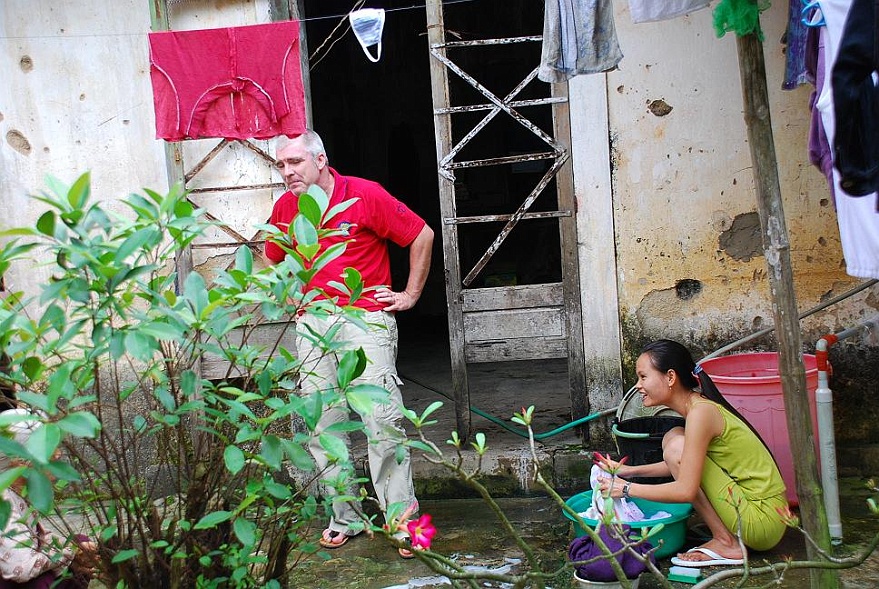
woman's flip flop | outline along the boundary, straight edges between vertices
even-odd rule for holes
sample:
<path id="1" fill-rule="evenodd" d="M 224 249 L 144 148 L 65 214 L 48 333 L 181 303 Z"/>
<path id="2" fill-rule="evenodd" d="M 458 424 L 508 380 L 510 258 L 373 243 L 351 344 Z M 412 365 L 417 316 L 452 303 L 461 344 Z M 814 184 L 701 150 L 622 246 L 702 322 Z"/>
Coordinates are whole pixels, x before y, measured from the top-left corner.
<path id="1" fill-rule="evenodd" d="M 319 541 L 320 546 L 329 549 L 336 549 L 341 547 L 347 543 L 350 538 L 351 537 L 344 533 L 327 529 L 323 531 L 323 532 Z"/>
<path id="2" fill-rule="evenodd" d="M 743 564 L 744 560 L 728 558 L 722 556 L 710 549 L 703 547 L 696 547 L 687 551 L 687 553 L 700 553 L 709 557 L 708 559 L 696 560 L 688 560 L 677 557 L 670 558 L 672 564 L 679 566 L 688 567 L 728 566 L 735 566 Z"/>

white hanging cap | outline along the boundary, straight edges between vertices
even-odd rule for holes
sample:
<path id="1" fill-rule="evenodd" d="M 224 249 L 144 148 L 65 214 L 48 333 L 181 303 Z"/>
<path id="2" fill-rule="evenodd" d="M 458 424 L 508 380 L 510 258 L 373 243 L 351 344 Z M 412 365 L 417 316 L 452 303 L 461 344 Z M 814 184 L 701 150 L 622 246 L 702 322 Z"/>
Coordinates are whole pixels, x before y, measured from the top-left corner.
<path id="1" fill-rule="evenodd" d="M 349 12 L 349 20 L 355 35 L 368 58 L 373 62 L 378 62 L 381 56 L 381 40 L 385 17 L 385 10 L 381 8 L 365 8 Z M 373 45 L 378 45 L 377 56 L 373 57 L 368 48 Z"/>

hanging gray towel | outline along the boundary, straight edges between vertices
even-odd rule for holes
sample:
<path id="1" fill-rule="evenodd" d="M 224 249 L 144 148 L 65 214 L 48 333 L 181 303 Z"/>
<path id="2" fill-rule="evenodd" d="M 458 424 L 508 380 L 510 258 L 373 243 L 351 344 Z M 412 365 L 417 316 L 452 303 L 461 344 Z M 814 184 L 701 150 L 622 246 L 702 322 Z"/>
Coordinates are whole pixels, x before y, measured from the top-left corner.
<path id="1" fill-rule="evenodd" d="M 538 73 L 539 80 L 551 83 L 565 81 L 576 75 L 602 72 L 614 69 L 623 57 L 617 39 L 613 17 L 613 8 L 611 0 L 545 0 L 544 28 L 541 63 Z"/>
<path id="2" fill-rule="evenodd" d="M 629 0 L 631 17 L 634 23 L 639 23 L 664 20 L 675 18 L 706 7 L 709 5 L 710 0 Z M 801 6 L 799 0 L 797 0 L 797 4 Z"/>

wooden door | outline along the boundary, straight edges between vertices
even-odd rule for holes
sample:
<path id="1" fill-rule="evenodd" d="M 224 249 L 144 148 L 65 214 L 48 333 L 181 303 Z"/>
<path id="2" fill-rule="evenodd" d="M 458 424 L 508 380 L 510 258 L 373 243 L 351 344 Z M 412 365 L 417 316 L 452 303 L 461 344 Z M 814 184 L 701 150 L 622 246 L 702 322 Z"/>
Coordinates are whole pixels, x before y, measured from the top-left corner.
<path id="1" fill-rule="evenodd" d="M 453 385 L 459 436 L 470 434 L 468 363 L 567 358 L 573 418 L 587 413 L 573 181 L 570 161 L 570 133 L 566 84 L 546 84 L 536 79 L 539 59 L 530 62 L 513 57 L 522 46 L 537 47 L 531 54 L 539 56 L 541 36 L 517 36 L 513 29 L 508 37 L 460 40 L 446 30 L 441 0 L 427 1 L 427 17 L 441 207 Z M 517 150 L 503 140 L 480 139 L 492 133 L 513 134 L 495 123 L 502 118 L 532 139 L 530 150 Z M 522 71 L 517 83 L 502 93 L 480 82 L 481 76 L 494 81 L 500 67 L 505 75 L 518 66 Z M 514 262 L 499 263 L 499 253 L 505 247 L 513 248 Z M 486 147 L 500 147 L 500 153 L 478 153 Z M 478 19 L 469 20 L 471 28 L 478 28 Z M 544 96 L 535 96 L 535 88 L 542 88 Z M 451 80 L 458 84 L 458 90 L 451 92 Z M 533 122 L 542 116 L 544 128 Z M 507 178 L 502 183 L 483 178 Z"/>

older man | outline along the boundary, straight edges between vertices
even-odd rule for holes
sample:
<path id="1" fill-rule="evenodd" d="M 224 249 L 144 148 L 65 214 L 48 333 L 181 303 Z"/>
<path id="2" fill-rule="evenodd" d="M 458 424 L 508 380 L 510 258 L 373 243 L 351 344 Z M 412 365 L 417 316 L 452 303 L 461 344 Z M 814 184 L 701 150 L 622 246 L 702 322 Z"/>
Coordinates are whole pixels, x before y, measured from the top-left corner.
<path id="1" fill-rule="evenodd" d="M 306 287 L 319 289 L 322 297 L 338 299 L 338 305 L 352 304 L 364 310 L 368 331 L 339 316 L 319 317 L 306 313 L 297 319 L 297 352 L 304 362 L 300 385 L 304 394 L 335 389 L 339 355 L 322 351 L 308 336 L 309 331 L 326 334 L 331 327 L 338 325 L 337 341 L 343 342 L 346 350 L 363 348 L 369 361 L 364 372 L 356 382 L 379 385 L 390 392 L 390 404 L 376 406 L 372 412 L 359 414 L 369 439 L 368 457 L 371 479 L 383 511 L 390 503 L 405 503 L 414 513 L 417 509 L 408 451 L 401 463 L 396 460 L 396 450 L 406 435 L 402 425 L 400 381 L 396 371 L 397 335 L 395 312 L 412 308 L 420 297 L 428 274 L 434 233 L 421 218 L 375 182 L 340 174 L 330 167 L 322 140 L 313 130 L 294 138 L 280 137 L 276 146 L 276 164 L 288 189 L 275 204 L 270 222 L 285 231 L 298 213 L 298 198 L 313 185 L 320 187 L 330 198 L 330 206 L 353 199 L 352 205 L 330 220 L 330 228 L 342 229 L 341 234 L 323 238 L 320 244 L 321 250 L 341 241 L 348 242 L 344 253 L 318 272 Z M 335 501 L 331 519 L 320 540 L 322 547 L 333 549 L 343 545 L 362 528 L 351 525 L 360 521 L 357 504 Z M 390 290 L 391 281 L 388 240 L 409 249 L 409 275 L 403 291 Z M 347 293 L 334 289 L 332 282 L 340 282 L 345 269 L 350 267 L 360 272 L 364 286 L 364 297 L 349 302 Z M 337 479 L 343 467 L 329 461 L 315 435 L 309 449 L 326 481 Z M 319 434 L 332 425 L 348 419 L 349 409 L 343 401 L 325 408 L 315 433 Z M 270 262 L 281 262 L 285 254 L 277 243 L 267 239 L 265 253 Z M 333 432 L 347 444 L 349 440 L 344 433 Z M 400 556 L 411 557 L 411 551 L 400 549 Z M 329 485 L 324 485 L 328 494 L 333 492 Z"/>

